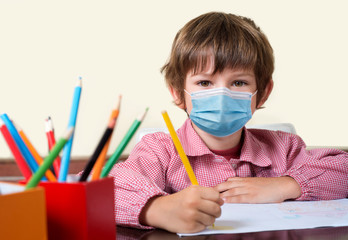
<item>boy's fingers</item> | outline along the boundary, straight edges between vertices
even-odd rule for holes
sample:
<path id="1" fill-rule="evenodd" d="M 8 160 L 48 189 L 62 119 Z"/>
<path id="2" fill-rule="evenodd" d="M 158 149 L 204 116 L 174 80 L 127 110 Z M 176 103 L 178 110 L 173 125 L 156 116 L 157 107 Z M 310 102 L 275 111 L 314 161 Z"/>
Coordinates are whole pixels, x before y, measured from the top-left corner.
<path id="1" fill-rule="evenodd" d="M 201 193 L 201 198 L 207 200 L 213 201 L 215 202 L 219 202 L 220 198 L 220 192 L 218 191 L 213 188 L 211 188 L 203 187 L 201 192 L 200 195 Z"/>
<path id="2" fill-rule="evenodd" d="M 209 200 L 205 200 L 201 202 L 198 208 L 200 212 L 201 212 L 214 218 L 220 217 L 221 213 L 221 208 L 219 204 L 215 202 Z"/>
<path id="3" fill-rule="evenodd" d="M 220 197 L 224 199 L 227 197 L 232 197 L 246 194 L 248 193 L 247 189 L 240 187 L 236 187 L 225 191 L 220 194 Z"/>
<path id="4" fill-rule="evenodd" d="M 238 180 L 236 181 L 235 181 L 231 179 L 232 180 L 229 180 L 225 182 L 219 184 L 214 187 L 214 189 L 220 193 L 228 190 L 234 188 L 241 186 L 242 182 Z"/>
<path id="5" fill-rule="evenodd" d="M 249 199 L 247 194 L 240 194 L 242 195 L 237 195 L 226 197 L 224 198 L 226 203 L 252 203 L 251 199 Z"/>
<path id="6" fill-rule="evenodd" d="M 212 225 L 215 221 L 216 217 L 202 213 L 199 218 L 198 221 L 199 222 L 205 226 L 208 226 Z"/>

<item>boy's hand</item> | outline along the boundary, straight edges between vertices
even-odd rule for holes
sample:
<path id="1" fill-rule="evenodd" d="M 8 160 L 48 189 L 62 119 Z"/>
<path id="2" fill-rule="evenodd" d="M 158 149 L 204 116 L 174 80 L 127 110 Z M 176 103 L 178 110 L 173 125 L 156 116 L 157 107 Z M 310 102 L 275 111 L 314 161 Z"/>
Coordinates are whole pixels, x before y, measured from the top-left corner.
<path id="1" fill-rule="evenodd" d="M 296 181 L 292 178 L 288 176 L 281 177 L 272 177 L 268 178 L 260 177 L 248 177 L 244 178 L 238 177 L 229 178 L 227 181 L 217 185 L 214 188 L 221 193 L 220 196 L 226 203 L 278 203 L 288 199 L 293 199 L 297 198 L 301 195 L 301 191 L 300 187 Z"/>
<path id="2" fill-rule="evenodd" d="M 223 202 L 219 195 L 219 192 L 214 189 L 200 186 L 191 186 L 181 191 L 170 195 L 155 197 L 149 200 L 149 201 L 143 209 L 140 217 L 140 221 L 142 224 L 164 229 L 172 232 L 191 233 L 201 231 L 214 223 L 215 219 L 221 215 L 221 206 Z"/>

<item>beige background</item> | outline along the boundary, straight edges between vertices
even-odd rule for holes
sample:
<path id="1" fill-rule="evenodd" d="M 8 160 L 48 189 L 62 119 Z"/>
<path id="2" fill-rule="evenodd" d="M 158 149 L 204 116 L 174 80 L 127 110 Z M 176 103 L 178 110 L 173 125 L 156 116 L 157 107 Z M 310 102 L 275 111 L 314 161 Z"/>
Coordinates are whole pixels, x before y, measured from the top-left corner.
<path id="1" fill-rule="evenodd" d="M 276 67 L 274 75 L 275 88 L 264 110 L 257 111 L 250 123 L 257 124 L 280 122 L 292 122 L 308 146 L 348 146 L 347 70 L 348 42 L 348 2 L 343 0 L 326 1 L 310 0 L 279 1 L 239 0 L 210 1 L 206 0 L 147 1 L 65 0 L 56 1 L 40 0 L 23 1 L 15 0 L 0 0 L 0 113 L 6 113 L 19 124 L 42 155 L 47 154 L 47 144 L 44 128 L 44 121 L 48 116 L 52 117 L 57 137 L 64 132 L 68 122 L 74 87 L 79 76 L 83 77 L 83 87 L 72 153 L 73 157 L 91 155 L 102 133 L 119 94 L 123 95 L 122 108 L 109 153 L 113 152 L 134 120 L 146 107 L 151 107 L 142 127 L 165 127 L 160 111 L 167 110 L 175 127 L 179 127 L 186 118 L 185 112 L 174 107 L 159 70 L 168 57 L 172 41 L 177 31 L 189 20 L 207 11 L 225 11 L 253 18 L 267 35 L 275 51 Z M 0 158 L 8 158 L 12 156 L 2 136 L 0 140 Z M 128 154 L 133 144 L 133 140 L 124 152 Z"/>

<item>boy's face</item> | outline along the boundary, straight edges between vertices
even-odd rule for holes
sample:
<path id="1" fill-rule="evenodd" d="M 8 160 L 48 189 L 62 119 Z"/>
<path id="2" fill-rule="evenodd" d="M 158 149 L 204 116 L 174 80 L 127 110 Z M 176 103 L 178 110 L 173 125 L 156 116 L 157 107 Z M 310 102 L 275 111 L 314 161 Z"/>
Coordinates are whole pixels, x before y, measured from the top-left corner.
<path id="1" fill-rule="evenodd" d="M 225 87 L 233 91 L 248 92 L 252 94 L 256 92 L 257 88 L 255 76 L 252 70 L 225 69 L 223 72 L 218 72 L 213 75 L 214 66 L 211 61 L 204 70 L 198 73 L 189 72 L 186 77 L 185 86 L 185 90 L 189 93 L 216 88 Z M 186 109 L 187 113 L 190 114 L 192 107 L 191 98 L 189 94 L 185 93 L 185 105 L 180 106 L 181 108 Z M 258 106 L 256 106 L 256 94 L 252 97 L 251 106 L 252 114 Z"/>

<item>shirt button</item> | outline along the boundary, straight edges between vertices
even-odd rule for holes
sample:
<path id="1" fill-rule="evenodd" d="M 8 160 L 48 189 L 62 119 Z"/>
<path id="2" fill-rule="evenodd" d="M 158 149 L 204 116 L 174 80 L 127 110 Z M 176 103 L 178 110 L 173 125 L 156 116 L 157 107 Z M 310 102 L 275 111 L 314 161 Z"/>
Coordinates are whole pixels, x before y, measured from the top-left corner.
<path id="1" fill-rule="evenodd" d="M 237 167 L 237 164 L 232 164 L 232 167 L 235 168 Z"/>

